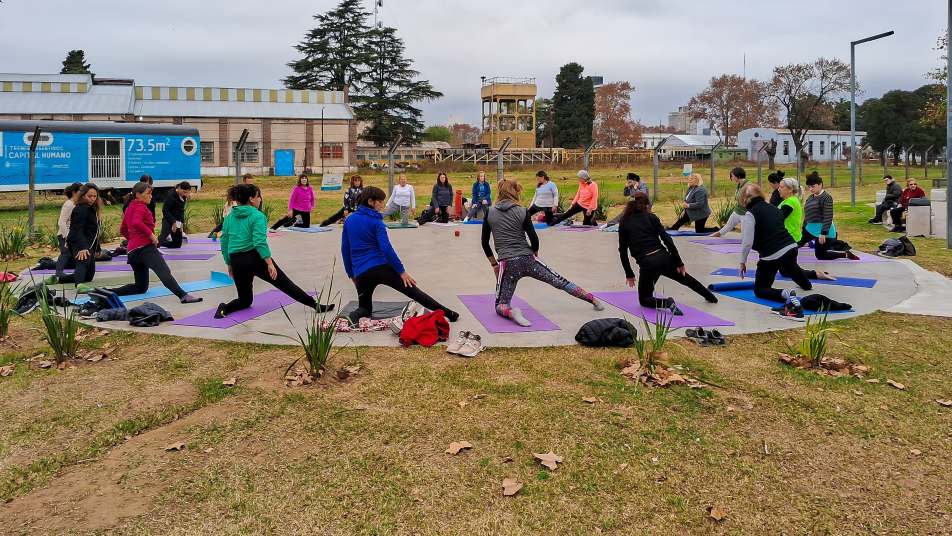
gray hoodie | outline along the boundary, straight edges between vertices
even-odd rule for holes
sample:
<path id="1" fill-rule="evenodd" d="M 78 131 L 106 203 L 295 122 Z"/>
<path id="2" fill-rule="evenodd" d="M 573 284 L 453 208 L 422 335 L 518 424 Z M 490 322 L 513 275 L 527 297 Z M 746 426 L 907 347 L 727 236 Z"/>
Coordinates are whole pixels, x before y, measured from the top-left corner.
<path id="1" fill-rule="evenodd" d="M 538 249 L 538 237 L 525 208 L 509 200 L 500 200 L 490 208 L 483 224 L 482 235 L 483 248 L 488 258 L 492 255 L 492 251 L 489 247 L 489 237 L 492 236 L 497 259 L 502 260 L 521 256 L 534 255 Z"/>

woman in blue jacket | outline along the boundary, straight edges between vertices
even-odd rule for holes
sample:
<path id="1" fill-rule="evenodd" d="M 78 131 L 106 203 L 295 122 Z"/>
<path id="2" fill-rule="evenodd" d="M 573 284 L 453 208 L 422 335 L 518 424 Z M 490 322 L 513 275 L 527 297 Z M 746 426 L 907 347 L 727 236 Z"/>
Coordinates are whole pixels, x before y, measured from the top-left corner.
<path id="1" fill-rule="evenodd" d="M 490 185 L 486 180 L 486 175 L 484 171 L 479 171 L 477 178 L 472 187 L 471 200 L 471 207 L 466 220 L 475 219 L 481 214 L 485 217 L 488 213 L 489 208 L 492 206 L 492 198 Z"/>
<path id="2" fill-rule="evenodd" d="M 459 317 L 458 313 L 442 305 L 418 288 L 414 279 L 408 274 L 390 243 L 386 226 L 381 212 L 386 206 L 386 195 L 380 188 L 369 186 L 364 189 L 358 201 L 356 211 L 344 221 L 341 248 L 345 271 L 355 284 L 358 294 L 358 308 L 349 315 L 349 321 L 356 325 L 360 318 L 372 316 L 373 293 L 377 286 L 385 285 L 403 294 L 429 310 L 443 310 L 446 319 L 454 323 Z"/>

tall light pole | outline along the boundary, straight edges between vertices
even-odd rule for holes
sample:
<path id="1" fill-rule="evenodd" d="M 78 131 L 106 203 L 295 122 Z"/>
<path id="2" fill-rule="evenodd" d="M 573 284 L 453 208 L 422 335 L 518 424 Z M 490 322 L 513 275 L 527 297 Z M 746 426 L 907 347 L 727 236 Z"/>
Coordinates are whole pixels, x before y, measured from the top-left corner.
<path id="1" fill-rule="evenodd" d="M 855 207 L 856 203 L 856 167 L 857 163 L 856 148 L 856 87 L 855 64 L 855 47 L 860 44 L 884 38 L 893 35 L 894 30 L 883 33 L 851 42 L 850 87 L 851 96 L 850 103 L 851 148 L 851 206 Z"/>
<path id="2" fill-rule="evenodd" d="M 947 78 L 946 82 L 947 88 L 947 129 L 946 152 L 946 185 L 947 189 L 946 200 L 947 213 L 946 217 L 947 227 L 946 231 L 947 237 L 947 247 L 952 250 L 952 232 L 950 232 L 950 226 L 952 226 L 952 206 L 949 202 L 952 198 L 952 92 L 949 92 L 950 84 L 949 74 L 952 73 L 952 54 L 948 54 L 948 44 L 947 47 Z M 948 5 L 947 38 L 947 43 L 949 43 L 948 39 L 952 34 L 952 0 L 949 0 Z"/>

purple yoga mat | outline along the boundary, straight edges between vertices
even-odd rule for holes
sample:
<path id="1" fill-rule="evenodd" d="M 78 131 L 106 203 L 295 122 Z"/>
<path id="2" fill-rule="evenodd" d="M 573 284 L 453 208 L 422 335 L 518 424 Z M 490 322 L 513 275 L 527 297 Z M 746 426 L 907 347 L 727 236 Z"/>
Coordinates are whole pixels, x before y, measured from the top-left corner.
<path id="1" fill-rule="evenodd" d="M 644 308 L 639 304 L 637 291 L 631 290 L 624 291 L 594 292 L 596 297 L 624 311 L 634 315 L 635 319 L 628 319 L 636 326 L 642 317 L 652 324 L 657 319 L 657 310 L 649 308 Z M 706 326 L 734 326 L 735 323 L 679 303 L 678 306 L 684 314 L 683 316 L 671 316 L 671 328 Z"/>
<path id="2" fill-rule="evenodd" d="M 689 242 L 698 244 L 706 246 L 721 245 L 737 244 L 741 244 L 741 239 L 733 238 L 702 238 L 698 239 L 690 239 Z"/>
<path id="3" fill-rule="evenodd" d="M 132 268 L 129 264 L 119 264 L 97 263 L 96 266 L 96 272 L 131 272 Z M 55 274 L 55 270 L 34 270 L 30 271 L 26 271 L 20 276 L 25 278 L 28 274 L 41 275 L 50 275 Z M 74 270 L 68 269 L 64 272 L 71 275 Z"/>
<path id="4" fill-rule="evenodd" d="M 515 333 L 545 331 L 555 331 L 560 330 L 559 326 L 544 316 L 519 297 L 513 297 L 511 305 L 521 310 L 526 319 L 533 324 L 529 327 L 523 327 L 510 320 L 497 315 L 495 311 L 495 296 L 490 294 L 482 295 L 459 295 L 458 297 L 480 323 L 491 333 Z"/>
<path id="5" fill-rule="evenodd" d="M 296 301 L 279 290 L 275 289 L 254 296 L 253 303 L 250 308 L 235 312 L 221 319 L 214 318 L 217 307 L 203 311 L 173 322 L 173 324 L 180 325 L 221 329 L 226 329 L 277 310 L 284 306 L 296 303 Z M 311 291 L 310 295 L 317 295 Z"/>
<path id="6" fill-rule="evenodd" d="M 192 246 L 184 246 L 181 248 L 159 248 L 160 253 L 164 255 L 185 254 L 220 253 L 220 247 L 203 244 L 199 244 Z"/>
<path id="7" fill-rule="evenodd" d="M 163 253 L 163 258 L 168 261 L 197 261 L 208 260 L 214 257 L 215 253 Z M 110 262 L 115 263 L 121 262 L 123 263 L 127 262 L 128 257 L 124 255 L 113 257 Z M 97 268 L 102 265 L 101 264 L 97 264 Z"/>

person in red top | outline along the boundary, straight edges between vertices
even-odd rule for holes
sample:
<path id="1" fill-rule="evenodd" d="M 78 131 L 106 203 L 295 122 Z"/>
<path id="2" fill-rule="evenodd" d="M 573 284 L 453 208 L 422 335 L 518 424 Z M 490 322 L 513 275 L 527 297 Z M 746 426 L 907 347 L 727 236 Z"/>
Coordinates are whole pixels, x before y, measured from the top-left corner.
<path id="1" fill-rule="evenodd" d="M 111 290 L 119 296 L 142 294 L 149 290 L 149 270 L 155 272 L 162 284 L 184 303 L 194 303 L 203 301 L 201 297 L 194 297 L 183 290 L 172 275 L 171 271 L 162 255 L 157 248 L 158 240 L 154 233 L 155 219 L 148 207 L 152 197 L 152 186 L 144 181 L 134 185 L 132 194 L 133 198 L 124 212 L 119 232 L 128 240 L 127 248 L 128 252 L 127 261 L 133 268 L 134 282 Z"/>
<path id="2" fill-rule="evenodd" d="M 903 218 L 904 214 L 908 209 L 909 203 L 911 199 L 920 198 L 925 198 L 926 194 L 924 190 L 920 188 L 915 179 L 908 179 L 906 188 L 902 192 L 899 201 L 899 205 L 889 211 L 894 225 L 893 232 L 902 232 L 906 230 L 903 224 Z"/>
<path id="3" fill-rule="evenodd" d="M 552 220 L 551 226 L 557 225 L 579 213 L 584 213 L 583 224 L 589 226 L 596 225 L 595 214 L 598 204 L 599 192 L 597 183 L 594 182 L 586 170 L 580 170 L 577 174 L 579 181 L 579 188 L 568 211 L 559 215 Z"/>

